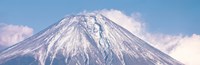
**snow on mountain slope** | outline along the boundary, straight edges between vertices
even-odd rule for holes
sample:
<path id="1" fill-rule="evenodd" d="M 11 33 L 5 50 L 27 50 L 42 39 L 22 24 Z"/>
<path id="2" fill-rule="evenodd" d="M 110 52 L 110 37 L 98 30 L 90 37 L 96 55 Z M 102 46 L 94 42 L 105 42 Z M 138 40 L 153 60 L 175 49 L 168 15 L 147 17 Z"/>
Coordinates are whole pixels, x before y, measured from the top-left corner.
<path id="1" fill-rule="evenodd" d="M 0 64 L 3 65 L 58 65 L 182 65 L 182 64 L 169 56 L 156 49 L 134 35 L 125 29 L 118 25 L 113 22 L 102 15 L 97 13 L 85 13 L 87 14 L 69 16 L 61 20 L 60 22 L 56 23 L 48 28 L 33 36 L 23 41 L 4 50 L 0 53 Z"/>

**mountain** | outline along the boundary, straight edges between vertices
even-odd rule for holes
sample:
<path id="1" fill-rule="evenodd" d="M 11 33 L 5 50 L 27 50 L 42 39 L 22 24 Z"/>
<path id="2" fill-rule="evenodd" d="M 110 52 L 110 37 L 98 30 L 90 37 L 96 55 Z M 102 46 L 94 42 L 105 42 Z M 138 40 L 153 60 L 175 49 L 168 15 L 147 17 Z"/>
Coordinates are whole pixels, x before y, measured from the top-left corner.
<path id="1" fill-rule="evenodd" d="M 139 38 L 128 31 L 102 15 L 97 13 L 84 13 L 86 14 L 74 15 L 68 16 L 64 18 L 59 22 L 54 24 L 37 34 L 4 50 L 0 52 L 0 64 L 3 65 L 183 65 L 183 64 L 167 55 L 155 48 L 151 46 L 147 43 Z"/>

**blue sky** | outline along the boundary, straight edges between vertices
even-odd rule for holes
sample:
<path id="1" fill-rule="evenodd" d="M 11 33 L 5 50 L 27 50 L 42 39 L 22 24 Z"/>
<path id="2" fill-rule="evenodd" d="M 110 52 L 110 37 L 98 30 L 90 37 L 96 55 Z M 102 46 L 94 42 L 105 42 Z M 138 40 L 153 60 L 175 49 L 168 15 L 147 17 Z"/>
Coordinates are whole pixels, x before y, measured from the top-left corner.
<path id="1" fill-rule="evenodd" d="M 200 1 L 198 0 L 168 0 L 164 1 L 158 0 L 128 0 L 117 0 L 86 0 L 19 0 L 0 0 L 0 23 L 11 24 L 22 25 L 26 25 L 33 28 L 34 29 L 34 33 L 36 33 L 47 27 L 52 24 L 59 21 L 61 19 L 66 15 L 79 13 L 85 10 L 88 11 L 92 11 L 104 9 L 116 9 L 121 11 L 128 15 L 129 15 L 134 12 L 138 12 L 142 14 L 142 18 L 147 26 L 147 30 L 154 33 L 178 34 L 180 33 L 190 35 L 194 33 L 199 34 L 200 34 L 200 5 Z"/>

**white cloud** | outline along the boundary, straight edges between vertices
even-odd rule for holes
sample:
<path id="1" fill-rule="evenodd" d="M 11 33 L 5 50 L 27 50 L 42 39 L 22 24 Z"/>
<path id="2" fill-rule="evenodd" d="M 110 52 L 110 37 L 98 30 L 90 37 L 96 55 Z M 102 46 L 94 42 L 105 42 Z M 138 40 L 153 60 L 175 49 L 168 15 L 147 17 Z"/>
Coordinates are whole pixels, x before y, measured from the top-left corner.
<path id="1" fill-rule="evenodd" d="M 200 35 L 194 34 L 192 36 L 182 35 L 170 35 L 159 33 L 150 33 L 145 30 L 145 22 L 144 24 L 141 20 L 141 14 L 139 13 L 134 13 L 130 16 L 127 15 L 120 11 L 111 9 L 112 10 L 104 10 L 96 11 L 102 14 L 113 21 L 119 25 L 120 25 L 128 30 L 135 35 L 141 38 L 149 43 L 153 46 L 168 54 L 174 58 L 188 65 L 200 65 L 200 62 L 197 61 L 200 60 Z"/>
<path id="2" fill-rule="evenodd" d="M 138 14 L 140 13 L 134 13 L 134 15 L 132 16 L 128 16 L 123 13 L 123 12 L 116 10 L 110 9 L 112 10 L 101 10 L 100 13 L 105 16 L 119 25 L 120 25 L 128 30 L 133 33 L 137 35 L 138 35 L 143 32 L 144 28 L 144 24 L 142 22 L 138 22 L 141 20 L 137 17 L 141 16 Z M 138 18 L 134 18 L 135 17 L 136 17 Z"/>
<path id="3" fill-rule="evenodd" d="M 8 24 L 10 25 L 6 24 L 0 24 L 0 47 L 2 48 L 3 47 L 7 47 L 12 45 L 23 40 L 28 37 L 32 35 L 33 33 L 33 29 L 29 27 L 20 25 L 12 25 Z"/>
<path id="4" fill-rule="evenodd" d="M 187 65 L 200 65 L 200 61 L 199 63 L 200 57 L 200 35 L 193 34 L 193 35 L 189 37 L 187 36 L 183 38 L 179 41 L 180 44 L 173 50 L 170 52 L 170 55 L 176 59 L 186 64 Z"/>
<path id="5" fill-rule="evenodd" d="M 200 35 L 194 34 L 192 36 L 180 35 L 172 35 L 156 34 L 149 34 L 148 32 L 148 35 L 145 35 L 145 40 L 149 42 L 150 43 L 155 47 L 168 54 L 174 58 L 187 65 L 200 65 L 200 61 L 199 63 L 200 57 Z"/>

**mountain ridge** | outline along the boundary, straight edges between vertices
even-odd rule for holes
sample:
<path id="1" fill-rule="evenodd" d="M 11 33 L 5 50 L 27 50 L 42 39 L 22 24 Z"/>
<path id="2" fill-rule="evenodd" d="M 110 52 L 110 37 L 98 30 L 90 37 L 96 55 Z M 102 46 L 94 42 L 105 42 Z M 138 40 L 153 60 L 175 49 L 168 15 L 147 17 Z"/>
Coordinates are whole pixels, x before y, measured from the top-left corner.
<path id="1" fill-rule="evenodd" d="M 129 31 L 118 25 L 104 16 L 100 14 L 96 13 L 87 13 L 89 14 L 73 15 L 64 18 L 59 22 L 55 24 L 52 25 L 41 32 L 13 46 L 8 48 L 0 53 L 0 64 L 2 64 L 9 65 L 9 61 L 13 62 L 15 61 L 19 63 L 23 61 L 16 61 L 15 58 L 24 59 L 22 58 L 30 57 L 31 59 L 30 63 L 27 64 L 32 65 L 36 64 L 41 65 L 76 65 L 74 64 L 83 65 L 129 65 L 133 64 L 140 65 L 184 65 L 167 55 L 155 48 L 151 46 L 147 43 L 131 33 Z"/>

